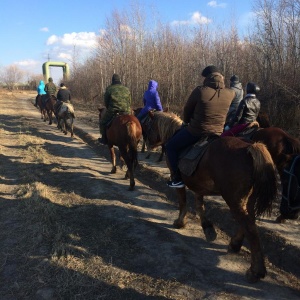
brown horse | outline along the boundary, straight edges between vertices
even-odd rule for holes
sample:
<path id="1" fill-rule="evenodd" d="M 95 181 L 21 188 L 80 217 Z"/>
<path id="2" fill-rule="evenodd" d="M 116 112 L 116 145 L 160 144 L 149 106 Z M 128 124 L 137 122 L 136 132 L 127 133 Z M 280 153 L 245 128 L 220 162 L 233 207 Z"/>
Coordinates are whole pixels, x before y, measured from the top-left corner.
<path id="1" fill-rule="evenodd" d="M 135 185 L 134 174 L 134 170 L 138 163 L 137 155 L 137 147 L 140 140 L 142 136 L 142 129 L 139 120 L 135 116 L 127 114 L 122 114 L 114 117 L 107 129 L 107 133 L 108 145 L 110 152 L 112 163 L 112 168 L 111 173 L 116 173 L 116 157 L 114 149 L 114 145 L 118 147 L 120 154 L 120 159 L 125 161 L 127 167 L 127 171 L 125 175 L 125 179 L 130 179 L 130 185 L 129 190 L 133 192 Z M 99 108 L 99 121 L 103 117 L 106 111 L 106 108 Z"/>
<path id="2" fill-rule="evenodd" d="M 266 128 L 263 128 L 258 130 L 250 137 L 252 141 L 264 143 L 267 147 L 277 168 L 281 181 L 282 188 L 288 195 L 292 195 L 288 192 L 297 189 L 300 183 L 300 179 L 298 176 L 298 181 L 292 181 L 292 185 L 290 182 L 290 176 L 286 176 L 287 172 L 290 172 L 290 169 L 293 162 L 300 154 L 300 141 L 279 128 L 273 127 Z M 281 202 L 280 209 L 281 215 L 277 218 L 277 222 L 284 222 L 285 219 L 295 219 L 299 216 L 300 210 L 300 194 L 296 193 L 293 200 L 290 197 L 283 195 Z M 300 165 L 296 164 L 293 168 L 293 172 L 300 174 Z M 293 177 L 297 179 L 297 176 Z"/>
<path id="3" fill-rule="evenodd" d="M 55 115 L 54 105 L 56 104 L 57 100 L 57 98 L 53 95 L 52 94 L 50 98 L 47 97 L 45 104 L 45 108 L 49 119 L 49 125 L 53 124 L 52 123 L 53 117 L 53 115 Z"/>
<path id="4" fill-rule="evenodd" d="M 255 282 L 266 276 L 266 269 L 263 255 L 255 222 L 255 217 L 271 211 L 272 201 L 276 198 L 277 192 L 276 174 L 275 169 L 270 153 L 267 151 L 266 146 L 260 143 L 248 143 L 238 138 L 232 137 L 226 137 L 224 138 L 217 138 L 207 145 L 207 149 L 199 163 L 195 165 L 195 171 L 190 175 L 182 174 L 182 178 L 187 187 L 195 193 L 196 211 L 200 218 L 202 227 L 208 240 L 212 240 L 216 238 L 216 233 L 211 222 L 206 218 L 203 198 L 207 195 L 221 195 L 225 201 L 239 226 L 237 233 L 232 237 L 228 249 L 232 252 L 239 252 L 243 243 L 244 237 L 248 238 L 251 254 L 251 265 L 246 275 L 249 282 Z M 182 123 L 179 117 L 169 113 L 155 113 L 151 125 L 153 134 L 148 136 L 150 145 L 154 144 L 160 139 L 162 143 L 166 143 L 169 138 L 179 129 Z M 185 187 L 176 189 L 179 200 L 179 217 L 175 220 L 174 225 L 177 229 L 185 226 L 185 217 L 187 212 L 186 191 Z"/>
<path id="5" fill-rule="evenodd" d="M 37 95 L 36 100 L 37 98 L 37 104 L 40 110 L 41 115 L 41 119 L 44 120 L 45 123 L 47 119 L 47 115 L 45 106 L 43 102 L 43 97 L 44 99 L 45 95 Z"/>
<path id="6" fill-rule="evenodd" d="M 147 131 L 144 129 L 149 126 L 143 124 L 151 121 L 151 120 L 148 115 L 141 125 L 143 130 L 143 142 L 141 152 L 144 153 L 147 146 L 147 154 L 145 158 L 148 159 L 150 158 L 151 153 L 152 152 L 150 151 L 157 147 L 153 147 L 150 147 L 147 141 Z M 165 149 L 164 144 L 156 146 L 158 147 L 161 146 L 161 153 L 158 159 L 158 162 L 161 162 L 163 159 L 165 151 Z M 135 116 L 139 116 L 138 115 L 142 109 L 142 107 L 140 107 L 132 110 Z M 168 108 L 166 108 L 162 111 L 167 112 L 168 112 Z"/>

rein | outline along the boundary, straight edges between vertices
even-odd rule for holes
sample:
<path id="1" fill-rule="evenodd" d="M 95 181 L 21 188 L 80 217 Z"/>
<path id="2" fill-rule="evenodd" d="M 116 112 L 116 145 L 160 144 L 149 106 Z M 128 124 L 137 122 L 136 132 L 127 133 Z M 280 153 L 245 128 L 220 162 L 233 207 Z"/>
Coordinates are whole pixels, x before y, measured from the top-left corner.
<path id="1" fill-rule="evenodd" d="M 299 209 L 300 207 L 300 203 L 298 206 L 292 207 L 290 204 L 290 192 L 293 178 L 297 184 L 297 190 L 294 199 L 296 199 L 299 194 L 300 187 L 299 185 L 298 178 L 295 176 L 294 171 L 296 162 L 300 159 L 300 154 L 293 159 L 290 169 L 284 169 L 284 173 L 288 175 L 289 177 L 289 179 L 287 191 L 286 195 L 282 194 L 282 198 L 287 201 L 288 205 L 289 208 L 294 210 L 295 209 Z"/>

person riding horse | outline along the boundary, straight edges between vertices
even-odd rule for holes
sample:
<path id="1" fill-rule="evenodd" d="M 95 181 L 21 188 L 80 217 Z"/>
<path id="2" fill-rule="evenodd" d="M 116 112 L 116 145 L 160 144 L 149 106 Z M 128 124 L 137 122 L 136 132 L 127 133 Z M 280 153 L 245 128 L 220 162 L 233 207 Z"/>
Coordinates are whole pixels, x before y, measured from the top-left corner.
<path id="1" fill-rule="evenodd" d="M 178 156 L 180 151 L 189 146 L 197 142 L 200 138 L 204 138 L 213 135 L 219 135 L 222 133 L 228 109 L 235 96 L 235 91 L 225 87 L 224 78 L 217 67 L 213 65 L 209 65 L 201 72 L 204 79 L 203 86 L 198 86 L 193 90 L 186 103 L 184 109 L 184 121 L 183 125 L 188 125 L 182 127 L 180 131 L 169 140 L 166 145 L 166 151 L 168 160 L 170 165 L 172 180 L 167 183 L 169 187 L 180 188 L 185 186 L 181 178 L 181 174 L 178 170 Z"/>
<path id="2" fill-rule="evenodd" d="M 38 95 L 36 97 L 34 106 L 37 107 L 38 97 L 41 96 L 41 97 L 46 94 L 45 90 L 43 89 L 45 89 L 45 85 L 43 80 L 40 80 L 39 85 L 37 88 L 37 91 Z"/>
<path id="3" fill-rule="evenodd" d="M 106 129 L 107 125 L 113 118 L 116 114 L 120 113 L 131 114 L 131 96 L 130 91 L 128 88 L 121 84 L 120 76 L 117 74 L 113 74 L 112 78 L 112 82 L 110 86 L 108 86 L 105 92 L 104 97 L 104 104 L 107 110 L 105 114 L 99 122 L 99 126 L 101 137 L 97 139 L 101 143 L 107 145 L 107 140 Z"/>
<path id="4" fill-rule="evenodd" d="M 66 84 L 62 83 L 60 84 L 60 88 L 57 94 L 57 101 L 54 107 L 56 114 L 58 113 L 61 106 L 63 102 L 65 102 L 70 103 L 71 99 L 71 94 L 69 90 L 65 85 Z"/>
<path id="5" fill-rule="evenodd" d="M 154 80 L 150 80 L 148 84 L 148 88 L 144 93 L 143 98 L 143 102 L 144 106 L 137 116 L 138 120 L 141 122 L 147 115 L 150 110 L 163 111 L 163 109 L 157 89 L 158 87 L 158 83 Z"/>
<path id="6" fill-rule="evenodd" d="M 260 89 L 258 85 L 252 82 L 248 82 L 246 86 L 246 92 L 247 94 L 243 100 L 241 101 L 234 117 L 226 127 L 224 131 L 221 136 L 235 136 L 246 128 L 253 122 L 257 119 L 260 109 L 261 105 L 259 99 L 258 101 L 257 94 L 259 93 Z"/>
<path id="7" fill-rule="evenodd" d="M 48 79 L 48 83 L 46 84 L 45 89 L 44 89 L 47 95 L 47 97 L 46 101 L 53 95 L 55 96 L 57 88 L 56 87 L 54 83 L 53 84 L 53 79 L 51 77 Z"/>

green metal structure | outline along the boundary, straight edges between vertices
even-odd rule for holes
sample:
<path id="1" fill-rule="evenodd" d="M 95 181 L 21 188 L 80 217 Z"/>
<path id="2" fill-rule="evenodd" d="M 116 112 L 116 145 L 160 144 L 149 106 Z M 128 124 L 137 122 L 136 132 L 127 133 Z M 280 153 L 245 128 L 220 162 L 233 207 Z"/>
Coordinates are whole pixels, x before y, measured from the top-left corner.
<path id="1" fill-rule="evenodd" d="M 43 74 L 45 82 L 48 82 L 48 80 L 50 76 L 50 72 L 49 67 L 51 66 L 58 67 L 62 67 L 63 69 L 63 78 L 64 80 L 68 80 L 70 73 L 69 67 L 67 63 L 61 62 L 55 62 L 47 61 L 49 62 L 45 62 L 42 66 Z"/>

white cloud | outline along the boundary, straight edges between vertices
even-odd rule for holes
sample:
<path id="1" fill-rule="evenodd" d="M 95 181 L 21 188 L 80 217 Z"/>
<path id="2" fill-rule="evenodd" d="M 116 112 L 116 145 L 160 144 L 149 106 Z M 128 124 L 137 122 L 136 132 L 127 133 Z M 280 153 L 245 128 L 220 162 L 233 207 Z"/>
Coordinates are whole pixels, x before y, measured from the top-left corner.
<path id="1" fill-rule="evenodd" d="M 58 58 L 60 58 L 64 60 L 68 60 L 71 61 L 72 57 L 72 55 L 70 54 L 61 52 L 61 53 L 58 54 Z"/>
<path id="2" fill-rule="evenodd" d="M 14 64 L 24 67 L 36 66 L 36 65 L 40 64 L 40 62 L 33 60 L 30 59 L 26 60 L 14 62 Z"/>
<path id="3" fill-rule="evenodd" d="M 173 25 L 184 25 L 201 24 L 207 24 L 212 22 L 212 20 L 202 15 L 200 12 L 196 11 L 197 12 L 192 13 L 191 18 L 188 20 L 178 21 L 174 21 L 170 23 Z"/>
<path id="4" fill-rule="evenodd" d="M 44 28 L 40 28 L 40 31 L 47 32 L 49 32 L 49 29 L 46 27 L 42 27 Z"/>
<path id="5" fill-rule="evenodd" d="M 219 3 L 218 5 L 217 1 L 211 1 L 206 4 L 209 6 L 215 8 L 219 7 L 224 8 L 228 5 L 225 3 Z"/>
<path id="6" fill-rule="evenodd" d="M 53 35 L 49 37 L 46 43 L 48 45 L 52 45 L 57 44 L 65 46 L 76 46 L 86 48 L 90 48 L 96 45 L 96 34 L 93 32 L 75 32 L 71 33 L 66 33 L 61 36 Z"/>

